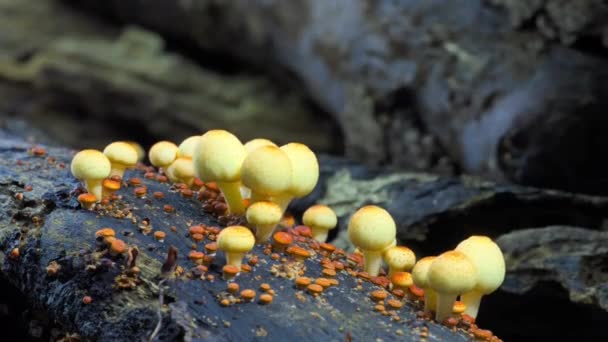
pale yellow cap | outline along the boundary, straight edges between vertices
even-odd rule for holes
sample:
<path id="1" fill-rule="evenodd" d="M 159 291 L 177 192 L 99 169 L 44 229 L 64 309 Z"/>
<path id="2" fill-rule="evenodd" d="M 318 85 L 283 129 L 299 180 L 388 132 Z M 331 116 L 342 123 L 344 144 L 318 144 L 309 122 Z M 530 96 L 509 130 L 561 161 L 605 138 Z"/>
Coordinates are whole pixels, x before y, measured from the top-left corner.
<path id="1" fill-rule="evenodd" d="M 253 191 L 263 195 L 270 196 L 278 195 L 287 191 L 291 184 L 291 179 L 292 165 L 286 153 L 277 147 L 273 146 L 262 146 L 247 155 L 242 165 L 242 183 Z"/>
<path id="2" fill-rule="evenodd" d="M 196 146 L 200 141 L 201 140 L 201 136 L 199 135 L 195 135 L 197 136 L 192 136 L 187 138 L 183 141 L 181 143 L 178 148 L 177 158 L 181 158 L 185 157 L 189 158 L 193 158 L 194 153 Z"/>
<path id="3" fill-rule="evenodd" d="M 416 262 L 416 257 L 413 251 L 407 247 L 403 246 L 395 246 L 384 251 L 383 256 L 385 261 L 390 267 L 400 271 L 410 271 Z"/>
<path id="4" fill-rule="evenodd" d="M 428 288 L 428 272 L 430 267 L 432 263 L 436 258 L 436 256 L 429 256 L 421 259 L 415 264 L 411 272 L 413 280 L 417 287 L 424 288 Z"/>
<path id="5" fill-rule="evenodd" d="M 86 149 L 77 153 L 72 160 L 71 165 L 71 171 L 75 178 L 80 180 L 95 179 L 103 179 L 109 176 L 111 169 L 111 164 L 109 159 L 100 151 L 91 149 Z"/>
<path id="6" fill-rule="evenodd" d="M 469 258 L 476 268 L 478 277 L 475 289 L 486 295 L 492 293 L 501 285 L 504 280 L 505 274 L 505 263 L 503 254 L 498 245 L 487 236 L 472 236 L 467 239 L 459 243 L 455 250 L 463 253 Z"/>
<path id="7" fill-rule="evenodd" d="M 332 209 L 325 205 L 318 204 L 310 207 L 304 212 L 303 217 L 303 223 L 310 227 L 315 227 L 327 230 L 330 230 L 335 228 L 337 224 L 337 217 L 335 213 Z"/>
<path id="8" fill-rule="evenodd" d="M 179 181 L 188 183 L 194 176 L 194 166 L 191 158 L 178 158 L 167 168 L 167 174 L 169 174 L 175 179 Z"/>
<path id="9" fill-rule="evenodd" d="M 381 252 L 384 248 L 395 240 L 396 232 L 396 225 L 391 215 L 385 210 L 377 206 L 369 205 L 361 208 L 353 214 L 348 225 L 348 236 L 353 244 L 363 250 L 374 251 Z"/>
<path id="10" fill-rule="evenodd" d="M 319 166 L 316 156 L 306 145 L 299 143 L 290 143 L 280 147 L 288 156 L 292 165 L 292 176 L 291 185 L 289 189 L 290 194 L 296 197 L 302 197 L 307 195 L 314 190 L 319 178 Z"/>
<path id="11" fill-rule="evenodd" d="M 477 276 L 477 270 L 471 261 L 464 253 L 457 251 L 448 251 L 438 256 L 432 263 L 428 271 L 428 285 L 438 293 L 443 294 L 462 294 L 470 291 L 475 287 Z"/>
<path id="12" fill-rule="evenodd" d="M 282 212 L 279 206 L 273 202 L 265 201 L 261 201 L 253 204 L 249 206 L 246 213 L 247 221 L 250 223 L 257 225 L 269 225 L 276 224 L 281 221 L 282 216 Z"/>
<path id="13" fill-rule="evenodd" d="M 114 164 L 118 164 L 130 167 L 134 166 L 138 162 L 138 157 L 136 149 L 130 144 L 126 142 L 122 142 L 114 142 L 106 146 L 103 152 L 110 161 L 110 162 Z"/>
<path id="14" fill-rule="evenodd" d="M 267 139 L 261 138 L 257 138 L 249 141 L 244 144 L 245 150 L 246 148 L 247 153 L 250 153 L 256 149 L 260 147 L 267 146 L 273 146 L 277 147 L 277 145 L 273 142 Z"/>
<path id="15" fill-rule="evenodd" d="M 250 229 L 242 226 L 230 226 L 221 230 L 217 238 L 218 248 L 224 252 L 233 253 L 245 253 L 251 250 L 255 243 L 255 238 Z"/>
<path id="16" fill-rule="evenodd" d="M 149 151 L 148 156 L 152 165 L 158 167 L 166 167 L 170 165 L 177 157 L 178 147 L 174 143 L 167 141 L 161 141 L 156 143 L 151 147 Z"/>
<path id="17" fill-rule="evenodd" d="M 195 147 L 193 159 L 195 172 L 197 177 L 206 182 L 235 182 L 240 180 L 241 174 L 241 168 L 246 155 L 246 150 L 238 138 L 228 131 L 222 130 L 210 130 L 201 136 L 199 143 Z"/>

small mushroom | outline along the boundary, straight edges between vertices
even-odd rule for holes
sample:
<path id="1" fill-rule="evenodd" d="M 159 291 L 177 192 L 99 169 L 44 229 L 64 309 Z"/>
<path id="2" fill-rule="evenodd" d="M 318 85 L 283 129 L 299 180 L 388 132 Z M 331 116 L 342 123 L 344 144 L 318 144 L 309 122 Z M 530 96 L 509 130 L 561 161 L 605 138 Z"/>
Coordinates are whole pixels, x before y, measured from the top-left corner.
<path id="1" fill-rule="evenodd" d="M 135 149 L 135 150 L 137 154 L 137 160 L 138 162 L 142 162 L 144 159 L 146 155 L 146 153 L 143 147 L 138 142 L 132 141 L 123 141 L 128 144 Z"/>
<path id="2" fill-rule="evenodd" d="M 195 146 L 193 159 L 195 175 L 205 182 L 216 182 L 224 197 L 228 206 L 229 213 L 236 214 L 243 214 L 245 209 L 240 191 L 241 169 L 246 155 L 246 151 L 239 139 L 228 131 L 222 130 L 210 130 L 201 136 L 199 143 Z"/>
<path id="3" fill-rule="evenodd" d="M 189 186 L 191 186 L 194 180 L 195 175 L 194 170 L 194 165 L 192 159 L 183 157 L 179 157 L 167 168 L 165 173 L 172 182 L 177 183 L 181 182 Z"/>
<path id="4" fill-rule="evenodd" d="M 267 139 L 261 138 L 257 138 L 249 141 L 244 144 L 247 154 L 251 153 L 251 152 L 260 147 L 267 146 L 273 146 L 278 147 L 275 143 Z M 241 184 L 241 193 L 243 198 L 250 198 L 251 194 L 251 190 L 245 186 Z"/>
<path id="5" fill-rule="evenodd" d="M 95 150 L 87 149 L 77 153 L 72 160 L 71 165 L 71 172 L 75 178 L 85 182 L 85 185 L 88 192 L 94 195 L 98 201 L 102 199 L 102 181 L 110 175 L 111 169 L 111 165 L 110 161 L 102 152 Z"/>
<path id="6" fill-rule="evenodd" d="M 477 279 L 477 271 L 474 265 L 468 257 L 463 253 L 459 251 L 448 251 L 438 256 L 431 264 L 428 271 L 428 285 L 435 290 L 437 294 L 436 321 L 441 322 L 451 316 L 454 304 L 458 295 L 469 292 L 475 287 Z"/>
<path id="7" fill-rule="evenodd" d="M 396 246 L 388 249 L 384 251 L 383 256 L 385 261 L 389 267 L 389 277 L 394 273 L 398 271 L 410 271 L 416 262 L 416 257 L 412 250 L 404 246 Z"/>
<path id="8" fill-rule="evenodd" d="M 477 279 L 475 287 L 472 291 L 462 294 L 461 299 L 466 307 L 465 313 L 474 318 L 478 317 L 477 316 L 482 296 L 487 295 L 495 291 L 501 285 L 504 280 L 505 274 L 505 263 L 503 254 L 498 245 L 487 236 L 472 236 L 467 239 L 459 243 L 455 250 L 462 252 L 472 261 L 477 270 Z"/>
<path id="9" fill-rule="evenodd" d="M 192 159 L 194 155 L 194 153 L 196 146 L 200 141 L 201 140 L 201 136 L 199 135 L 195 135 L 197 136 L 192 136 L 187 138 L 183 141 L 182 141 L 178 147 L 177 157 L 180 158 L 188 158 Z"/>
<path id="10" fill-rule="evenodd" d="M 255 243 L 255 237 L 247 227 L 239 226 L 231 226 L 223 229 L 218 235 L 217 240 L 218 248 L 225 253 L 227 264 L 235 266 L 240 269 L 243 256 L 252 249 Z"/>
<path id="11" fill-rule="evenodd" d="M 370 205 L 361 208 L 354 213 L 349 222 L 348 227 L 348 235 L 351 242 L 363 252 L 364 258 L 365 271 L 371 276 L 374 277 L 378 275 L 382 264 L 382 253 L 385 248 L 395 240 L 396 232 L 396 226 L 394 221 L 390 214 L 385 210 L 376 206 Z"/>
<path id="12" fill-rule="evenodd" d="M 178 146 L 171 142 L 167 141 L 161 141 L 154 144 L 150 149 L 148 153 L 149 160 L 153 166 L 160 168 L 166 168 L 173 163 L 173 161 L 177 158 Z"/>
<path id="13" fill-rule="evenodd" d="M 105 198 L 110 198 L 116 191 L 120 189 L 121 185 L 120 181 L 118 181 L 111 179 L 104 179 L 102 182 L 102 197 Z"/>
<path id="14" fill-rule="evenodd" d="M 331 230 L 335 228 L 337 224 L 337 217 L 333 210 L 327 206 L 323 205 L 313 205 L 306 210 L 303 215 L 303 223 L 311 228 L 314 240 L 321 242 L 325 242 L 327 238 L 329 230 Z"/>
<path id="15" fill-rule="evenodd" d="M 248 208 L 246 214 L 247 221 L 251 224 L 255 225 L 256 229 L 256 244 L 267 242 L 274 230 L 276 225 L 280 222 L 282 214 L 278 205 L 272 202 L 264 201 L 253 203 Z"/>
<path id="16" fill-rule="evenodd" d="M 137 164 L 138 158 L 137 151 L 129 144 L 125 142 L 113 142 L 105 147 L 103 152 L 110 161 L 111 163 L 111 171 L 110 176 L 118 176 L 122 178 L 126 169 L 133 167 Z"/>
<path id="17" fill-rule="evenodd" d="M 78 201 L 82 207 L 84 209 L 88 210 L 92 210 L 94 205 L 95 204 L 97 200 L 96 196 L 90 193 L 83 193 L 78 196 Z"/>
<path id="18" fill-rule="evenodd" d="M 413 268 L 411 273 L 413 281 L 417 287 L 422 288 L 424 291 L 425 301 L 424 312 L 429 313 L 434 312 L 436 308 L 436 294 L 434 290 L 429 286 L 428 279 L 428 271 L 432 263 L 436 258 L 435 256 L 429 256 L 421 259 L 415 264 Z"/>

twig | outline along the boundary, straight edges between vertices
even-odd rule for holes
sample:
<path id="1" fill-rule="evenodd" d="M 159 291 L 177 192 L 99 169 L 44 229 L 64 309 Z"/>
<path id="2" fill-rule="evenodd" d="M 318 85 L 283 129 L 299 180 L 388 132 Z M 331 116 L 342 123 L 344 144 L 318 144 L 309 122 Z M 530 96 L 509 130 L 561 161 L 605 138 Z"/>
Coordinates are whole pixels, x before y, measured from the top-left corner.
<path id="1" fill-rule="evenodd" d="M 158 321 L 156 326 L 154 330 L 150 336 L 149 341 L 151 342 L 155 339 L 159 332 L 162 326 L 162 309 L 164 302 L 164 290 L 163 285 L 166 280 L 167 279 L 162 279 L 157 285 L 159 289 L 159 307 L 157 313 Z"/>

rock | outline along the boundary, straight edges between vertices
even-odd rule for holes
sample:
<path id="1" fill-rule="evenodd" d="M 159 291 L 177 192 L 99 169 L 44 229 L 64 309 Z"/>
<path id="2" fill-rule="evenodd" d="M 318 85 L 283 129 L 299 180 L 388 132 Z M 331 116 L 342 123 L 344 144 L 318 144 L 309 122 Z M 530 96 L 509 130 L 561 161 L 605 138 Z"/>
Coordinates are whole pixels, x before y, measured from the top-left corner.
<path id="1" fill-rule="evenodd" d="M 327 288 L 321 296 L 315 297 L 295 288 L 293 279 L 287 279 L 292 269 L 300 269 L 306 277 L 318 278 L 321 273 L 321 252 L 311 247 L 308 238 L 299 244 L 314 252 L 301 269 L 289 256 L 281 255 L 286 261 L 274 260 L 264 253 L 264 246 L 256 246 L 246 261 L 255 256 L 259 259 L 250 272 L 242 271 L 235 281 L 241 289 L 251 288 L 259 293 L 253 303 L 233 303 L 239 296 L 231 297 L 226 290 L 227 282 L 222 279 L 221 267 L 225 262 L 223 253 L 219 252 L 202 279 L 187 255 L 194 243 L 188 235 L 188 227 L 204 223 L 208 228 L 221 226 L 216 216 L 205 213 L 197 199 L 183 196 L 175 186 L 144 178 L 141 170 L 127 171 L 122 188 L 116 193 L 122 197 L 91 211 L 80 208 L 77 201 L 78 183 L 69 173 L 69 163 L 74 151 L 46 146 L 44 154 L 33 155 L 30 144 L 5 136 L 0 138 L 0 261 L 2 276 L 21 291 L 33 305 L 44 309 L 51 321 L 60 322 L 67 335 L 77 333 L 82 339 L 103 341 L 146 340 L 158 324 L 159 289 L 164 288 L 162 298 L 166 305 L 161 314 L 162 320 L 158 340 L 231 340 L 282 339 L 287 335 L 299 340 L 340 341 L 351 337 L 356 340 L 393 340 L 418 341 L 424 335 L 428 341 L 468 341 L 471 337 L 462 329 L 453 331 L 447 327 L 416 317 L 421 304 L 407 302 L 403 308 L 386 316 L 375 311 L 369 292 L 380 287 L 364 281 L 357 290 L 358 280 L 345 271 L 337 273 L 338 285 Z M 130 248 L 139 248 L 135 264 L 139 269 L 139 276 L 133 274 L 128 256 L 111 256 L 104 247 L 104 243 L 95 239 L 95 232 L 102 227 L 113 227 L 117 238 L 124 240 Z M 261 283 L 268 283 L 276 293 L 271 304 L 262 306 L 258 301 Z M 141 185 L 148 187 L 146 198 L 136 198 L 131 180 L 136 177 L 141 178 Z M 165 261 L 171 245 L 178 249 L 177 264 Z M 162 231 L 167 234 L 163 242 L 154 239 L 153 231 Z M 163 199 L 152 196 L 156 192 L 163 192 Z M 225 308 L 220 302 L 226 298 L 230 305 Z M 167 272 L 160 278 L 162 264 Z M 212 241 L 211 233 L 203 243 Z M 346 263 L 338 253 L 333 256 Z M 202 251 L 202 243 L 195 246 Z"/>
<path id="2" fill-rule="evenodd" d="M 161 0 L 141 1 L 67 1 L 126 23 L 142 24 L 169 37 L 176 37 L 202 50 L 226 54 L 274 71 L 278 66 L 299 76 L 310 95 L 336 118 L 344 134 L 346 155 L 369 164 L 391 164 L 420 170 L 439 169 L 447 172 L 454 171 L 444 156 L 446 152 L 461 170 L 512 180 L 523 184 L 599 194 L 608 192 L 604 176 L 608 171 L 608 156 L 590 151 L 605 151 L 608 145 L 604 132 L 608 129 L 608 120 L 604 114 L 608 99 L 607 27 L 608 7 L 602 0 L 584 0 L 566 3 L 560 0 L 522 2 L 506 0 L 360 1 L 323 1 L 299 0 L 286 2 L 194 0 L 168 3 Z"/>
<path id="3" fill-rule="evenodd" d="M 54 0 L 45 0 L 35 3 L 0 0 L 0 31 L 11 33 L 0 36 L 0 90 L 3 100 L 0 104 L 0 122 L 9 127 L 14 119 L 26 120 L 58 143 L 78 147 L 87 146 L 101 148 L 113 140 L 120 139 L 136 140 L 147 146 L 161 139 L 169 139 L 178 143 L 188 136 L 219 127 L 233 131 L 245 140 L 264 136 L 283 144 L 295 140 L 304 142 L 320 150 L 330 151 L 338 149 L 341 142 L 332 136 L 333 124 L 327 121 L 320 122 L 302 95 L 286 87 L 278 87 L 264 76 L 242 73 L 221 73 L 209 70 L 171 51 L 164 39 L 154 32 L 131 26 L 121 29 L 93 19 Z"/>
<path id="4" fill-rule="evenodd" d="M 592 231 L 588 229 L 573 227 L 553 226 L 536 229 L 528 229 L 514 232 L 500 236 L 496 241 L 504 252 L 508 267 L 508 276 L 502 288 L 504 291 L 520 294 L 529 292 L 540 283 L 547 282 L 555 282 L 568 291 L 570 300 L 577 303 L 594 305 L 604 310 L 608 311 L 608 255 L 608 231 Z"/>

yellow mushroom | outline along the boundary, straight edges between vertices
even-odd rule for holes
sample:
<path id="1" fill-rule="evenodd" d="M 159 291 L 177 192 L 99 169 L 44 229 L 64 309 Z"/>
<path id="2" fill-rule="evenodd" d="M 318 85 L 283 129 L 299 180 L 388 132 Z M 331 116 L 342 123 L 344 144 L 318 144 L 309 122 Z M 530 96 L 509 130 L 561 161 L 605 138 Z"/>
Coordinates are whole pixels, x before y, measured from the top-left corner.
<path id="1" fill-rule="evenodd" d="M 505 274 L 505 263 L 503 254 L 498 245 L 487 236 L 472 236 L 467 239 L 459 243 L 455 250 L 462 252 L 472 261 L 477 270 L 477 279 L 476 284 L 473 290 L 461 295 L 461 300 L 466 307 L 465 313 L 474 318 L 478 317 L 477 316 L 482 296 L 487 295 L 495 291 L 501 285 L 504 280 Z"/>
<path id="2" fill-rule="evenodd" d="M 192 159 L 188 158 L 180 157 L 175 160 L 166 170 L 166 175 L 171 181 L 175 183 L 179 182 L 187 184 L 188 186 L 192 185 L 195 176 L 194 171 L 194 165 Z"/>
<path id="3" fill-rule="evenodd" d="M 110 176 L 118 175 L 122 178 L 126 169 L 134 167 L 137 163 L 138 159 L 137 151 L 129 144 L 125 142 L 113 142 L 105 147 L 103 152 L 110 161 L 111 163 L 111 171 Z"/>
<path id="4" fill-rule="evenodd" d="M 278 147 L 275 143 L 267 139 L 261 138 L 257 138 L 249 141 L 244 144 L 244 146 L 248 154 L 260 147 L 267 146 L 271 146 Z M 241 193 L 243 198 L 250 198 L 251 196 L 251 190 L 245 186 L 241 184 Z"/>
<path id="5" fill-rule="evenodd" d="M 71 165 L 71 173 L 79 180 L 84 181 L 87 191 L 95 196 L 98 201 L 102 199 L 102 181 L 110 175 L 111 169 L 111 164 L 108 158 L 100 151 L 90 149 L 86 149 L 77 153 L 72 160 Z"/>
<path id="6" fill-rule="evenodd" d="M 331 230 L 335 228 L 337 224 L 337 217 L 333 210 L 327 206 L 323 205 L 313 205 L 304 212 L 303 217 L 303 223 L 311 228 L 314 239 L 320 242 L 325 242 L 327 238 L 329 230 Z"/>
<path id="7" fill-rule="evenodd" d="M 436 311 L 436 292 L 429 286 L 428 279 L 428 271 L 432 263 L 436 258 L 435 256 L 429 256 L 421 259 L 415 264 L 412 270 L 411 274 L 415 285 L 420 288 L 424 290 L 425 300 L 424 313 L 430 313 Z"/>
<path id="8" fill-rule="evenodd" d="M 199 135 L 195 135 L 197 136 L 192 136 L 187 138 L 183 141 L 182 141 L 178 147 L 177 157 L 180 158 L 193 158 L 195 149 L 197 144 L 200 142 L 201 136 Z"/>
<path id="9" fill-rule="evenodd" d="M 273 200 L 274 197 L 288 190 L 291 184 L 292 165 L 290 160 L 286 153 L 277 147 L 273 146 L 262 146 L 249 153 L 243 162 L 242 167 L 242 181 L 243 185 L 251 189 L 251 203 L 266 200 Z"/>
<path id="10" fill-rule="evenodd" d="M 440 255 L 432 262 L 428 271 L 428 284 L 437 294 L 436 321 L 441 322 L 451 316 L 454 304 L 458 295 L 469 292 L 474 288 L 477 278 L 477 271 L 474 265 L 471 261 L 464 253 L 457 251 L 449 251 Z"/>
<path id="11" fill-rule="evenodd" d="M 193 159 L 195 175 L 205 182 L 216 182 L 223 195 L 227 203 L 229 213 L 236 214 L 244 214 L 245 208 L 240 191 L 241 171 L 244 160 L 246 156 L 246 150 L 238 138 L 229 132 L 224 130 L 210 130 L 201 136 L 199 143 L 195 147 Z"/>
<path id="12" fill-rule="evenodd" d="M 394 221 L 390 214 L 385 210 L 376 206 L 370 205 L 361 208 L 353 214 L 348 225 L 348 235 L 351 242 L 362 251 L 364 257 L 365 267 L 365 271 L 372 276 L 378 276 L 382 264 L 382 253 L 385 248 L 395 240 L 396 232 L 396 226 Z"/>
<path id="13" fill-rule="evenodd" d="M 149 160 L 153 166 L 160 168 L 166 168 L 177 158 L 178 146 L 171 142 L 167 141 L 161 141 L 154 144 L 150 149 L 148 153 Z"/>
<path id="14" fill-rule="evenodd" d="M 385 261 L 389 267 L 389 278 L 394 272 L 403 271 L 410 271 L 416 262 L 416 257 L 412 250 L 404 246 L 394 246 L 384 251 L 383 256 Z"/>
<path id="15" fill-rule="evenodd" d="M 319 175 L 319 165 L 315 154 L 306 145 L 299 143 L 290 143 L 280 147 L 287 155 L 291 162 L 292 167 L 291 178 L 291 184 L 288 190 L 280 193 L 275 199 L 284 213 L 292 199 L 304 197 L 313 191 L 318 181 Z"/>
<path id="16" fill-rule="evenodd" d="M 146 155 L 146 153 L 142 145 L 134 141 L 123 141 L 126 143 L 130 145 L 136 150 L 137 156 L 137 160 L 138 162 L 142 162 Z"/>
<path id="17" fill-rule="evenodd" d="M 281 211 L 277 204 L 267 201 L 260 201 L 249 206 L 246 213 L 247 221 L 251 224 L 255 225 L 256 229 L 256 243 L 262 243 L 267 242 L 274 230 L 276 225 L 280 222 L 282 215 Z"/>
<path id="18" fill-rule="evenodd" d="M 245 253 L 249 252 L 253 247 L 255 243 L 255 237 L 247 227 L 239 226 L 230 226 L 223 229 L 218 235 L 217 240 L 218 248 L 224 252 L 227 264 L 235 266 L 239 269 L 241 268 L 242 259 Z"/>

